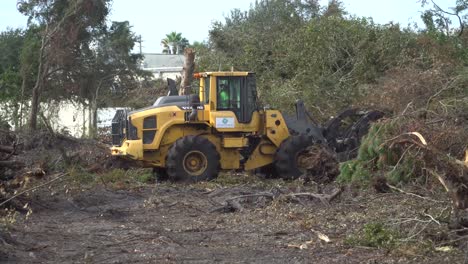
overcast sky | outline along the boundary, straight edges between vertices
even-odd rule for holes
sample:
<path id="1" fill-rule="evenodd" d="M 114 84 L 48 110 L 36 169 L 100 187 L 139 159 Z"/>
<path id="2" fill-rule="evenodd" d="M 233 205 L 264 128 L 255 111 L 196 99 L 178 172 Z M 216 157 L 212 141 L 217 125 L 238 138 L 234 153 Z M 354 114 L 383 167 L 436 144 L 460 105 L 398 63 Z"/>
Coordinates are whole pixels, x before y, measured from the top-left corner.
<path id="1" fill-rule="evenodd" d="M 256 0 L 237 0 L 233 1 L 221 0 L 173 1 L 143 0 L 114 0 L 110 20 L 117 21 L 128 20 L 133 27 L 133 31 L 143 39 L 143 52 L 155 52 L 160 53 L 162 49 L 160 43 L 167 33 L 172 31 L 181 32 L 190 42 L 207 40 L 208 32 L 213 21 L 223 21 L 232 9 L 237 8 L 244 10 L 248 10 L 250 6 Z M 421 24 L 420 14 L 423 9 L 418 0 L 343 0 L 347 13 L 359 16 L 372 17 L 376 23 L 384 24 L 392 21 L 405 25 L 416 23 Z M 27 19 L 16 10 L 16 0 L 0 0 L 0 31 L 10 28 L 25 28 Z M 436 2 L 443 8 L 454 6 L 455 0 L 437 0 Z M 329 0 L 320 0 L 323 6 Z"/>

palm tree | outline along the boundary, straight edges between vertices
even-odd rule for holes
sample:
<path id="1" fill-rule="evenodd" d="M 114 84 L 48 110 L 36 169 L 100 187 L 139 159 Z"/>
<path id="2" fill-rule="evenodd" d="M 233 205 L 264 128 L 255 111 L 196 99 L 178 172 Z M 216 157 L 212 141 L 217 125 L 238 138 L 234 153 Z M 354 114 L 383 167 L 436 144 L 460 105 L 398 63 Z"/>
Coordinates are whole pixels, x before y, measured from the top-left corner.
<path id="1" fill-rule="evenodd" d="M 178 33 L 174 31 L 166 35 L 166 38 L 165 38 L 161 40 L 161 44 L 163 47 L 163 53 L 174 54 L 180 53 L 179 52 L 179 47 L 183 39 L 181 33 Z"/>
<path id="2" fill-rule="evenodd" d="M 169 42 L 168 42 L 167 38 L 161 40 L 161 45 L 163 46 L 163 50 L 162 52 L 166 54 L 171 54 L 171 50 L 169 46 Z"/>

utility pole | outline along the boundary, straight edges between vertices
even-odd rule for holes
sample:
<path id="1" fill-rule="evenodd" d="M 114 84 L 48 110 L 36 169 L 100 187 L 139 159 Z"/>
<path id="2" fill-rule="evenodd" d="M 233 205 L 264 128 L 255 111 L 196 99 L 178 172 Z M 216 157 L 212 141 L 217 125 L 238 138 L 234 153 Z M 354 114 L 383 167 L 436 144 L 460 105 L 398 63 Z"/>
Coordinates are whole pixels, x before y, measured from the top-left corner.
<path id="1" fill-rule="evenodd" d="M 140 34 L 136 39 L 136 42 L 140 43 L 139 44 L 139 52 L 141 56 L 142 54 L 142 38 Z"/>

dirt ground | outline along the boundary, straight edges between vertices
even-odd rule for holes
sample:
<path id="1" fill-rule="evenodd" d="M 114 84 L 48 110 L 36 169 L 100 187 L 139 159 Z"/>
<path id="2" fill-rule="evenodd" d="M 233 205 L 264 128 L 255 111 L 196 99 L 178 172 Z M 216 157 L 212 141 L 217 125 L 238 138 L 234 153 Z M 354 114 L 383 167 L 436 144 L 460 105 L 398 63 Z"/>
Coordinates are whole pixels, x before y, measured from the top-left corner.
<path id="1" fill-rule="evenodd" d="M 0 258 L 1 263 L 271 263 L 463 263 L 466 259 L 463 252 L 466 247 L 463 243 L 451 242 L 452 236 L 443 220 L 448 211 L 448 199 L 443 195 L 432 194 L 430 198 L 423 198 L 427 193 L 420 193 L 420 197 L 401 193 L 384 193 L 366 192 L 348 187 L 338 196 L 329 203 L 313 198 L 288 198 L 288 194 L 301 192 L 330 193 L 338 187 L 333 184 L 325 186 L 307 185 L 298 182 L 288 183 L 282 181 L 247 178 L 252 176 L 236 176 L 243 179 L 228 183 L 216 182 L 187 185 L 177 184 L 144 184 L 128 186 L 101 184 L 85 187 L 71 188 L 65 181 L 35 192 L 28 198 L 32 212 L 28 217 L 23 213 L 16 217 L 16 222 L 9 225 L 1 233 L 2 246 Z M 385 235 L 385 239 L 396 242 L 380 246 L 367 245 L 360 235 L 365 225 L 370 223 L 381 223 L 392 230 L 398 230 L 394 238 Z M 235 198 L 237 206 L 233 208 L 226 205 L 226 200 L 243 195 L 265 193 L 275 194 L 273 198 L 262 196 Z"/>

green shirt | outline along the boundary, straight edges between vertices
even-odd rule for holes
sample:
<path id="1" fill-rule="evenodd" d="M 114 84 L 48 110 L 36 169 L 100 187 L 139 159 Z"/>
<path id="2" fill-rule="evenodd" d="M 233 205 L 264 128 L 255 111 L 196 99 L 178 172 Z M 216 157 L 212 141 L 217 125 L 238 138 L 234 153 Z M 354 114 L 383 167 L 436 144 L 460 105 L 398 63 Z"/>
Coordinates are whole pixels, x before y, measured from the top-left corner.
<path id="1" fill-rule="evenodd" d="M 226 90 L 222 90 L 219 94 L 220 103 L 219 101 L 218 105 L 221 107 L 219 108 L 228 108 L 229 104 L 229 96 L 227 91 Z"/>

